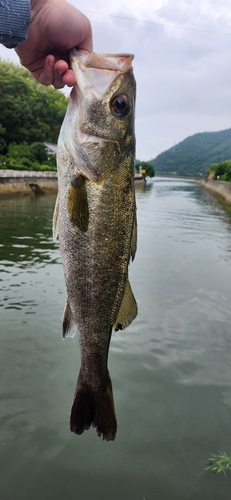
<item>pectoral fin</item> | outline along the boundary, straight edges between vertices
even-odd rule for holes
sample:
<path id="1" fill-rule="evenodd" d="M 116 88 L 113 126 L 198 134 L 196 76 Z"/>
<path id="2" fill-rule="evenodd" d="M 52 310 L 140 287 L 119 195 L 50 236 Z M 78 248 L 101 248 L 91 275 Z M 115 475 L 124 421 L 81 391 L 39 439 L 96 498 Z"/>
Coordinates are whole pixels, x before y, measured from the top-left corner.
<path id="1" fill-rule="evenodd" d="M 136 301 L 133 294 L 133 293 L 129 282 L 127 278 L 123 299 L 117 316 L 114 326 L 115 331 L 122 330 L 126 328 L 133 321 L 137 315 L 138 310 Z"/>
<path id="2" fill-rule="evenodd" d="M 63 328 L 63 338 L 68 337 L 74 337 L 76 332 L 76 327 L 71 311 L 71 310 L 68 302 L 66 298 L 65 308 L 64 309 L 62 326 Z"/>
<path id="3" fill-rule="evenodd" d="M 53 217 L 53 240 L 55 241 L 57 239 L 59 231 L 59 214 L 60 202 L 59 193 L 57 196 L 54 212 Z"/>
<path id="4" fill-rule="evenodd" d="M 85 184 L 86 180 L 81 174 L 72 182 L 68 193 L 67 208 L 71 224 L 75 227 L 84 232 L 88 231 L 89 216 L 89 212 L 87 196 L 86 188 Z"/>

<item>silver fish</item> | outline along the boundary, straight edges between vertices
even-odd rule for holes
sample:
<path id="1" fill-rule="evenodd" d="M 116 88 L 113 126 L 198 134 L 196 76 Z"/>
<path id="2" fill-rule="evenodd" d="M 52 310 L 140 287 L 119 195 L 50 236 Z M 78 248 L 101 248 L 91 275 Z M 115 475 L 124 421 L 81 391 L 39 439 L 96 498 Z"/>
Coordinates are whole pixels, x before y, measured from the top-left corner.
<path id="1" fill-rule="evenodd" d="M 71 52 L 71 64 L 76 76 L 77 83 L 71 93 L 67 111 L 59 136 L 57 161 L 58 167 L 58 194 L 54 216 L 53 226 L 54 236 L 58 234 L 63 264 L 67 295 L 63 319 L 63 337 L 68 336 L 76 325 L 80 336 L 81 364 L 70 419 L 70 429 L 78 435 L 91 426 L 95 427 L 98 435 L 107 440 L 114 440 L 117 428 L 111 381 L 107 366 L 109 347 L 113 325 L 115 330 L 126 328 L 137 315 L 137 305 L 128 278 L 128 266 L 130 259 L 135 257 L 137 233 L 134 182 L 135 136 L 134 129 L 135 83 L 132 67 L 133 56 L 125 54 L 114 55 L 80 54 L 74 48 Z"/>

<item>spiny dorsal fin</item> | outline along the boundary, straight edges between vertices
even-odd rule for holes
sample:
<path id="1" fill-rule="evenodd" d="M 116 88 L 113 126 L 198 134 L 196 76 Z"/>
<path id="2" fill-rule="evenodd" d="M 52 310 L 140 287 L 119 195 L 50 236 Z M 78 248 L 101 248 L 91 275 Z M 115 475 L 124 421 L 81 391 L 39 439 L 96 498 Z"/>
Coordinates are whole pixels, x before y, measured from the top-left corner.
<path id="1" fill-rule="evenodd" d="M 133 321 L 137 315 L 138 310 L 136 301 L 133 294 L 133 293 L 129 282 L 127 278 L 123 299 L 117 316 L 114 326 L 115 331 L 122 330 L 126 328 Z"/>
<path id="2" fill-rule="evenodd" d="M 68 337 L 74 337 L 76 332 L 76 327 L 71 311 L 67 298 L 66 300 L 65 307 L 64 309 L 62 327 L 63 325 L 63 338 Z"/>
<path id="3" fill-rule="evenodd" d="M 59 193 L 57 196 L 54 212 L 53 217 L 53 240 L 55 241 L 57 239 L 59 231 L 59 214 L 60 202 Z"/>
<path id="4" fill-rule="evenodd" d="M 133 229 L 131 243 L 131 255 L 132 261 L 134 260 L 136 252 L 137 246 L 137 219 L 136 212 L 135 212 L 133 225 Z"/>

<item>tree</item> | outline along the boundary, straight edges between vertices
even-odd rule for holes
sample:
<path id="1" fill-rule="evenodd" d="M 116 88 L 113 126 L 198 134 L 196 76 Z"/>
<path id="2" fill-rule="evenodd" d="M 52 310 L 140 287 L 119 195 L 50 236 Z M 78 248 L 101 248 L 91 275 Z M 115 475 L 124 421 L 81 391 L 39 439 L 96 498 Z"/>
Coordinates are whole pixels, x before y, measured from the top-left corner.
<path id="1" fill-rule="evenodd" d="M 45 144 L 40 142 L 33 142 L 29 147 L 30 152 L 38 163 L 42 163 L 47 161 L 48 159 L 48 155 L 46 149 Z"/>
<path id="2" fill-rule="evenodd" d="M 24 142 L 20 144 L 12 143 L 9 145 L 8 152 L 6 156 L 6 162 L 7 166 L 14 167 L 19 167 L 26 168 L 30 167 L 33 162 L 35 159 L 33 155 L 30 151 L 30 148 L 26 142 Z"/>
<path id="3" fill-rule="evenodd" d="M 154 177 L 155 175 L 154 167 L 148 162 L 142 161 L 140 162 L 138 162 L 135 167 L 137 172 L 141 172 L 144 178 L 149 177 Z"/>
<path id="4" fill-rule="evenodd" d="M 0 154 L 3 154 L 6 148 L 6 143 L 3 136 L 5 133 L 5 129 L 1 124 L 0 122 Z"/>
<path id="5" fill-rule="evenodd" d="M 13 142 L 18 144 L 24 142 L 31 144 L 34 142 L 57 142 L 58 135 L 61 124 L 65 114 L 68 100 L 63 93 L 50 87 L 45 87 L 39 84 L 30 74 L 26 69 L 14 64 L 0 61 L 0 115 L 1 125 L 5 130 L 4 134 L 5 150 L 0 152 L 6 153 L 9 144 Z"/>
<path id="6" fill-rule="evenodd" d="M 211 178 L 211 174 L 214 174 L 214 179 L 218 179 L 222 181 L 224 181 L 231 182 L 231 160 L 226 160 L 224 161 L 216 164 L 212 164 L 208 170 L 207 171 L 206 176 L 207 178 Z"/>

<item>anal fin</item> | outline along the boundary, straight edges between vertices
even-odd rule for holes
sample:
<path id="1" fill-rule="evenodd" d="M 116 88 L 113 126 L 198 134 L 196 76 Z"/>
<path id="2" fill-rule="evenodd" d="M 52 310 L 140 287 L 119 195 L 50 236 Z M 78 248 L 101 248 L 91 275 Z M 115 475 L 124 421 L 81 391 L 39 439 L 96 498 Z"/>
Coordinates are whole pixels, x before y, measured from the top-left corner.
<path id="1" fill-rule="evenodd" d="M 137 246 L 137 220 L 136 211 L 134 215 L 133 228 L 131 242 L 131 248 L 130 253 L 132 260 L 133 261 L 135 257 Z"/>
<path id="2" fill-rule="evenodd" d="M 114 326 L 115 331 L 122 330 L 123 330 L 134 320 L 137 315 L 138 311 L 137 304 L 134 296 L 129 282 L 127 278 L 125 287 L 123 299 L 118 313 L 117 316 Z"/>
<path id="3" fill-rule="evenodd" d="M 55 241 L 57 239 L 59 231 L 59 214 L 60 202 L 59 193 L 57 196 L 54 212 L 53 217 L 53 240 Z"/>
<path id="4" fill-rule="evenodd" d="M 67 298 L 66 300 L 65 307 L 64 309 L 62 327 L 63 329 L 63 338 L 68 337 L 74 338 L 76 331 L 76 327 L 72 314 Z"/>

